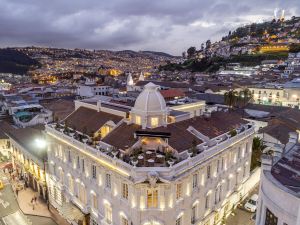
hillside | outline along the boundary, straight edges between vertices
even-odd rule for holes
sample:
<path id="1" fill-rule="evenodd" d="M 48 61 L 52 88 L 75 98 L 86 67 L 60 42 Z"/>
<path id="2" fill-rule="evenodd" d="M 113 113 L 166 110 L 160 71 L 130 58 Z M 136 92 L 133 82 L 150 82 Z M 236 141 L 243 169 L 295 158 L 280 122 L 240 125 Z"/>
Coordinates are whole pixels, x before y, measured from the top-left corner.
<path id="1" fill-rule="evenodd" d="M 39 66 L 39 62 L 35 60 L 23 53 L 14 49 L 11 49 L 7 48 L 5 49 L 0 49 L 0 73 L 9 73 L 20 74 L 24 74 L 28 71 L 30 67 L 35 66 Z"/>
<path id="2" fill-rule="evenodd" d="M 293 17 L 289 20 L 274 20 L 261 23 L 255 23 L 237 28 L 237 29 L 231 32 L 231 31 L 219 41 L 212 43 L 208 39 L 206 43 L 201 44 L 201 48 L 190 47 L 187 51 L 187 55 L 185 61 L 178 64 L 170 63 L 159 68 L 162 70 L 189 70 L 199 72 L 216 72 L 221 67 L 228 63 L 240 63 L 245 66 L 255 66 L 261 64 L 261 60 L 285 60 L 287 57 L 289 52 L 300 52 L 300 46 L 299 42 L 300 38 L 300 17 Z"/>

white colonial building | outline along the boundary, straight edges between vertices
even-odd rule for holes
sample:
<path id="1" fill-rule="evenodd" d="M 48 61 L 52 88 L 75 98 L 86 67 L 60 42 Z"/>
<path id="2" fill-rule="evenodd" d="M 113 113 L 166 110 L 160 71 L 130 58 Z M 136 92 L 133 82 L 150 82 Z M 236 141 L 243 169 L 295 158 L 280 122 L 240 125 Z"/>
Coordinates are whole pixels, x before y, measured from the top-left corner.
<path id="1" fill-rule="evenodd" d="M 236 205 L 248 192 L 252 186 L 247 183 L 249 179 L 252 142 L 254 131 L 253 125 L 243 120 L 236 113 L 219 111 L 211 114 L 204 114 L 203 104 L 193 104 L 189 112 L 189 104 L 176 110 L 166 106 L 165 101 L 154 84 L 148 83 L 136 101 L 134 107 L 130 107 L 113 103 L 90 104 L 85 103 L 66 118 L 65 125 L 55 124 L 46 125 L 49 147 L 48 146 L 49 179 L 48 184 L 51 204 L 69 221 L 75 224 L 110 225 L 185 225 L 189 224 L 206 225 L 220 224 Z"/>
<path id="2" fill-rule="evenodd" d="M 256 225 L 300 225 L 300 150 L 298 142 L 298 135 L 295 133 L 291 133 L 289 142 L 284 149 L 277 147 L 273 147 L 274 156 L 266 155 L 262 156 L 262 164 L 261 181 L 259 193 L 259 202 L 256 219 Z"/>

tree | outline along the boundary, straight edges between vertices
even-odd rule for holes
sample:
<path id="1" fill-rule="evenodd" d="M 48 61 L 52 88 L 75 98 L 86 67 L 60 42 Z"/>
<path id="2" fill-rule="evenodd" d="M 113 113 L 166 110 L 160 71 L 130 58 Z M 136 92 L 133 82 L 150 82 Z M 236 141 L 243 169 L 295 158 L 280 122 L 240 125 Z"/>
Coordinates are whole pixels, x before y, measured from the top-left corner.
<path id="1" fill-rule="evenodd" d="M 231 90 L 229 91 L 224 94 L 224 98 L 225 104 L 229 106 L 230 109 L 232 109 L 236 104 L 238 100 L 238 92 L 233 90 Z"/>
<path id="2" fill-rule="evenodd" d="M 185 60 L 186 56 L 186 52 L 182 52 L 182 56 Z"/>
<path id="3" fill-rule="evenodd" d="M 204 43 L 202 43 L 201 46 L 201 51 L 204 51 Z"/>
<path id="4" fill-rule="evenodd" d="M 256 167 L 260 165 L 260 160 L 263 150 L 265 147 L 262 139 L 258 137 L 254 137 L 253 140 L 252 148 L 251 163 L 250 169 L 251 171 L 256 168 Z"/>
<path id="5" fill-rule="evenodd" d="M 196 52 L 196 47 L 192 47 L 188 48 L 187 52 L 188 58 L 190 58 L 194 56 Z"/>
<path id="6" fill-rule="evenodd" d="M 239 93 L 238 100 L 239 106 L 243 107 L 242 108 L 246 106 L 253 100 L 253 96 L 251 91 L 249 91 L 251 90 L 247 88 L 242 90 Z"/>
<path id="7" fill-rule="evenodd" d="M 212 41 L 208 40 L 206 42 L 206 49 L 209 49 L 211 46 L 211 42 Z"/>

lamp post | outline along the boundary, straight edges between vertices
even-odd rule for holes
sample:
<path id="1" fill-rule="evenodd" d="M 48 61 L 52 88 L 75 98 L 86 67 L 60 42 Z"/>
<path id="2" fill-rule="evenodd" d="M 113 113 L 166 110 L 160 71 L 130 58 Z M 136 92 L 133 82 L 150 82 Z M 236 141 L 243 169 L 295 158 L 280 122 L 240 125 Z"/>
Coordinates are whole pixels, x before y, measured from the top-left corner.
<path id="1" fill-rule="evenodd" d="M 43 161 L 43 165 L 44 175 L 45 183 L 46 193 L 45 195 L 47 203 L 48 210 L 50 209 L 49 200 L 49 194 L 47 182 L 46 168 L 46 164 L 47 160 L 44 156 Z M 45 139 L 45 137 L 41 138 L 43 139 L 36 139 L 35 142 L 38 148 L 43 149 L 45 149 L 47 147 L 47 143 Z"/>

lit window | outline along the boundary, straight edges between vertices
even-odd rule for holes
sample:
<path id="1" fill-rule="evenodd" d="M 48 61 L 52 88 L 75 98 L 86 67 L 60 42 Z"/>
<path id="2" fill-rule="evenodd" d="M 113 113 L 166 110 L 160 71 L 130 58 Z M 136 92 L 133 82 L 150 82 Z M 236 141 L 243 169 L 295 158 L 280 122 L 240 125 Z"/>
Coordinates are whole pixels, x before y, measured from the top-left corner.
<path id="1" fill-rule="evenodd" d="M 98 203 L 96 194 L 92 194 L 92 201 L 93 207 L 94 209 L 98 209 Z"/>
<path id="2" fill-rule="evenodd" d="M 128 199 L 128 184 L 124 183 L 122 185 L 122 196 L 124 199 Z"/>
<path id="3" fill-rule="evenodd" d="M 141 117 L 139 116 L 135 116 L 135 121 L 137 125 L 141 125 Z"/>
<path id="4" fill-rule="evenodd" d="M 70 175 L 69 180 L 69 190 L 73 195 L 74 193 L 74 181 L 72 177 Z"/>
<path id="5" fill-rule="evenodd" d="M 150 208 L 156 208 L 158 205 L 158 190 L 147 190 L 147 207 Z"/>
<path id="6" fill-rule="evenodd" d="M 106 178 L 105 182 L 106 188 L 112 189 L 111 188 L 111 175 L 110 174 L 106 174 Z"/>
<path id="7" fill-rule="evenodd" d="M 176 198 L 177 200 L 181 198 L 182 196 L 182 184 L 180 183 L 176 185 Z"/>
<path id="8" fill-rule="evenodd" d="M 105 219 L 106 223 L 111 224 L 112 224 L 112 209 L 107 203 L 105 206 Z"/>
<path id="9" fill-rule="evenodd" d="M 152 117 L 151 120 L 151 127 L 157 127 L 158 125 L 158 118 L 156 117 Z"/>

